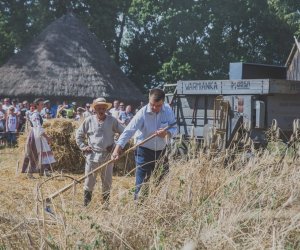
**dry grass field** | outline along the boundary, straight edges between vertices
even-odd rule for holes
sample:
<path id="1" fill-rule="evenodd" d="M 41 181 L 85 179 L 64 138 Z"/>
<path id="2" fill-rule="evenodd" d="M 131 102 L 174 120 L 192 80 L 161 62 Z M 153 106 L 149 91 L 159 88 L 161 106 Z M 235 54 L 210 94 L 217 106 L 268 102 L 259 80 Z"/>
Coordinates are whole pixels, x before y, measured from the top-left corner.
<path id="1" fill-rule="evenodd" d="M 78 184 L 72 189 L 53 200 L 51 207 L 53 215 L 45 212 L 45 205 L 38 200 L 73 181 L 72 179 L 60 178 L 49 180 L 45 177 L 30 179 L 16 171 L 18 157 L 15 156 L 16 150 L 0 150 L 0 193 L 1 197 L 0 216 L 0 249 L 300 249 L 300 173 L 299 146 L 295 147 L 293 152 L 282 158 L 284 152 L 281 145 L 275 143 L 267 150 L 253 151 L 251 155 L 245 154 L 243 150 L 227 151 L 227 154 L 208 157 L 201 153 L 194 155 L 188 161 L 180 160 L 172 161 L 170 173 L 158 187 L 151 182 L 149 195 L 137 204 L 133 200 L 132 192 L 134 183 L 134 177 L 113 177 L 112 201 L 108 210 L 102 208 L 98 183 L 91 205 L 86 208 L 82 206 L 82 184 Z M 45 181 L 41 188 L 36 187 Z M 76 178 L 82 175 L 72 175 Z"/>

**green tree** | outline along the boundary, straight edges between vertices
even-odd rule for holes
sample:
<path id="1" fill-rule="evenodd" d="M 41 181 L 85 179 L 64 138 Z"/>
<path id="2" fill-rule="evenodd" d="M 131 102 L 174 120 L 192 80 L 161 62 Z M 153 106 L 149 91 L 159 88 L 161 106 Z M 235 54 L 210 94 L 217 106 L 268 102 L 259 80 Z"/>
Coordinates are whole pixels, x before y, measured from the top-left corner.
<path id="1" fill-rule="evenodd" d="M 8 30 L 6 24 L 6 20 L 0 12 L 0 64 L 8 59 L 14 52 L 14 44 L 16 43 L 14 40 L 12 32 Z"/>
<path id="2" fill-rule="evenodd" d="M 1 15 L 0 32 L 1 45 L 3 49 L 1 52 L 0 64 L 4 63 L 14 52 L 19 50 L 29 42 L 54 20 L 71 11 L 86 24 L 91 31 L 101 40 L 112 57 L 119 61 L 120 48 L 126 23 L 125 21 L 131 0 L 121 1 L 123 0 L 60 0 L 31 0 L 33 1 L 19 0 L 11 1 L 5 0 L 0 3 L 0 11 Z M 6 44 L 10 44 L 9 49 Z"/>
<path id="3" fill-rule="evenodd" d="M 184 1 L 174 0 L 134 0 L 131 5 L 130 12 L 130 21 L 128 27 L 128 39 L 130 40 L 124 48 L 128 61 L 126 69 L 131 78 L 142 87 L 149 87 L 159 85 L 163 82 L 175 82 L 181 79 L 197 79 L 228 78 L 229 62 L 241 61 L 276 64 L 283 64 L 289 52 L 295 31 L 294 26 L 285 19 L 280 17 L 279 12 L 274 12 L 274 7 L 266 0 L 188 0 Z M 296 3 L 289 11 L 298 13 Z"/>
<path id="4" fill-rule="evenodd" d="M 49 24 L 69 11 L 73 11 L 103 43 L 110 54 L 134 82 L 143 90 L 154 86 L 158 86 L 165 82 L 175 82 L 181 79 L 197 79 L 228 78 L 228 63 L 237 61 L 276 64 L 284 64 L 293 42 L 293 35 L 300 35 L 300 1 L 295 0 L 150 0 L 52 0 L 1 0 L 0 5 L 0 65 L 29 42 Z"/>
<path id="5" fill-rule="evenodd" d="M 0 6 L 0 24 L 1 54 L 0 63 L 8 59 L 14 52 L 19 50 L 22 46 L 22 45 L 26 43 L 30 40 L 31 36 L 30 31 L 30 26 L 27 13 L 28 4 L 26 0 L 15 1 L 11 1 L 5 0 L 7 1 L 1 1 Z"/>

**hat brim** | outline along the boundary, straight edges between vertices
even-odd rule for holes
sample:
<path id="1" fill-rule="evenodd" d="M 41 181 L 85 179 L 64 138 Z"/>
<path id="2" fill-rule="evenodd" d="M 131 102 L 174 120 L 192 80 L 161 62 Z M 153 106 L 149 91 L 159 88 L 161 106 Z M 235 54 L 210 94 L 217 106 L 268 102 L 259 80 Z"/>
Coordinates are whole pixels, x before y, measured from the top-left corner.
<path id="1" fill-rule="evenodd" d="M 92 105 L 93 109 L 94 108 L 97 106 L 101 105 L 105 105 L 106 107 L 106 109 L 110 109 L 112 106 L 112 104 L 111 103 L 103 102 L 98 102 Z"/>

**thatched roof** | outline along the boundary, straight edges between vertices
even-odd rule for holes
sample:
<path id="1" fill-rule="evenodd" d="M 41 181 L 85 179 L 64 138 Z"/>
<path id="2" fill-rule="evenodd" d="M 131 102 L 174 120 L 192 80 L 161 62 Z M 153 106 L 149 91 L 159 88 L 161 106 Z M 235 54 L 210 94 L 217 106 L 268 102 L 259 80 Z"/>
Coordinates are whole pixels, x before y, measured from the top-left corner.
<path id="1" fill-rule="evenodd" d="M 0 68 L 0 96 L 17 96 L 21 97 L 28 96 L 32 97 L 39 96 L 54 98 L 76 98 L 80 99 L 101 97 L 105 97 L 111 100 L 115 98 L 130 101 L 137 101 L 143 99 L 142 93 L 138 89 L 123 73 L 111 58 L 97 38 L 71 13 L 61 17 L 52 23 L 30 44 L 17 54 L 12 57 L 7 63 Z"/>
<path id="2" fill-rule="evenodd" d="M 300 80 L 300 44 L 297 38 L 295 36 L 295 42 L 288 58 L 286 63 L 287 69 L 287 79 L 290 80 Z"/>

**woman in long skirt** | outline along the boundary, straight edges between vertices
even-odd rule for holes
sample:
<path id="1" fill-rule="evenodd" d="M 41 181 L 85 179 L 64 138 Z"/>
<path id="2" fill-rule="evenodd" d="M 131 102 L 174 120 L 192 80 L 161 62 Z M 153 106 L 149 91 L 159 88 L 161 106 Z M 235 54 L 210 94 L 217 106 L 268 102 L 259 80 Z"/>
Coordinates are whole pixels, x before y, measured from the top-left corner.
<path id="1" fill-rule="evenodd" d="M 34 112 L 30 115 L 29 120 L 31 127 L 27 140 L 26 144 L 25 153 L 25 157 L 23 162 L 22 173 L 26 173 L 29 163 L 30 167 L 27 172 L 31 174 L 37 171 L 42 175 L 50 170 L 51 164 L 55 162 L 53 154 L 49 145 L 50 139 L 46 134 L 42 126 L 43 122 L 40 112 L 43 107 L 43 99 L 38 98 L 34 102 L 36 108 Z"/>

